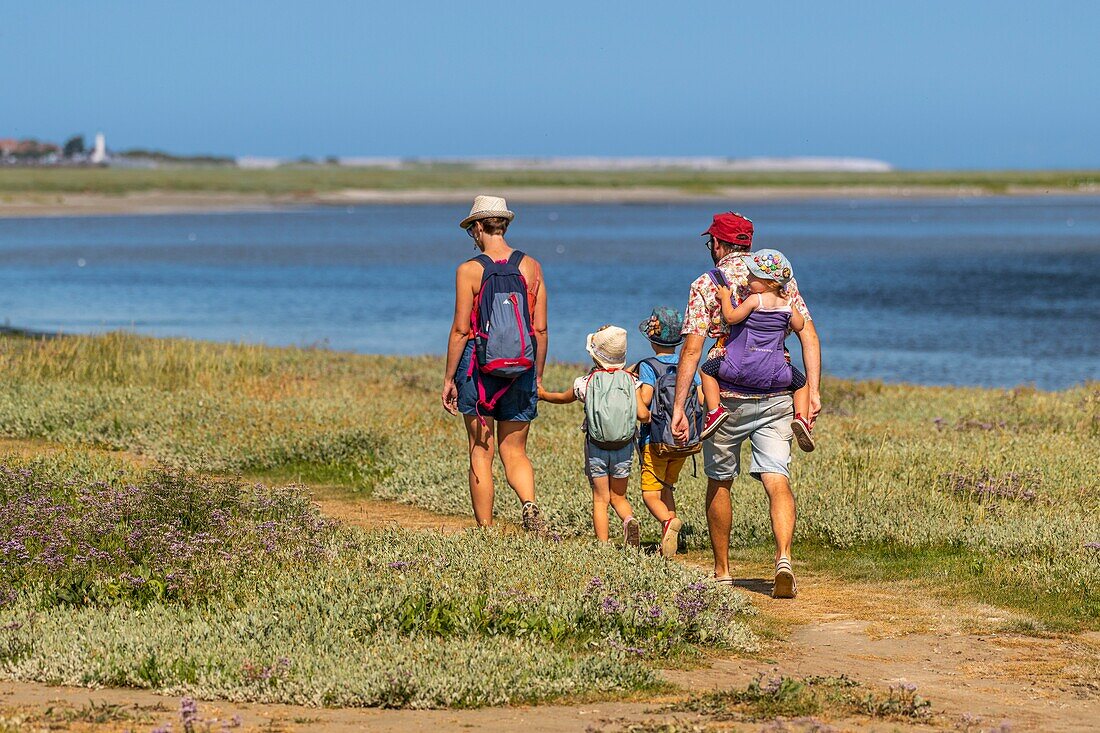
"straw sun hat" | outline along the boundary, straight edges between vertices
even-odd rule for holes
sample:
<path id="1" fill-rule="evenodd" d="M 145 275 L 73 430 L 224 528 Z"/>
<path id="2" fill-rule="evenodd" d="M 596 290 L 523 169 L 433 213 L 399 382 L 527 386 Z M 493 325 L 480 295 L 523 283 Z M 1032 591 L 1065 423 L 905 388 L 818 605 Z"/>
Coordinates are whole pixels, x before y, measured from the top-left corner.
<path id="1" fill-rule="evenodd" d="M 501 197 L 479 195 L 475 197 L 469 216 L 461 221 L 460 227 L 465 230 L 474 222 L 482 219 L 499 217 L 512 221 L 515 215 L 508 209 L 505 199 Z"/>
<path id="2" fill-rule="evenodd" d="M 627 346 L 627 332 L 622 328 L 611 325 L 606 325 L 587 336 L 586 350 L 597 364 L 604 369 L 621 369 L 625 367 Z"/>

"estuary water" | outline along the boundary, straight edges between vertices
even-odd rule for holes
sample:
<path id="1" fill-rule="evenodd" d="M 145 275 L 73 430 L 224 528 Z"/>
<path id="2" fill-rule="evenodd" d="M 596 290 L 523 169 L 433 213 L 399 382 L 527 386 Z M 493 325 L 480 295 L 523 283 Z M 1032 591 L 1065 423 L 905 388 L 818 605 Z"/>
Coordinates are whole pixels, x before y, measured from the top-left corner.
<path id="1" fill-rule="evenodd" d="M 789 256 L 822 338 L 825 372 L 839 376 L 915 383 L 1062 388 L 1100 378 L 1100 199 L 1083 197 L 923 199 L 919 200 L 818 200 L 655 205 L 520 205 L 507 240 L 542 261 L 548 283 L 552 359 L 585 362 L 584 335 L 603 323 L 616 323 L 631 332 L 631 358 L 646 356 L 647 347 L 636 326 L 656 304 L 683 308 L 690 282 L 710 265 L 700 234 L 716 211 L 734 209 L 753 218 L 757 247 L 777 247 Z M 207 339 L 319 346 L 370 353 L 442 354 L 452 314 L 454 266 L 474 254 L 470 240 L 456 225 L 468 209 L 457 204 L 294 209 L 276 212 L 12 219 L 0 220 L 0 321 L 28 329 L 85 333 L 117 329 Z"/>

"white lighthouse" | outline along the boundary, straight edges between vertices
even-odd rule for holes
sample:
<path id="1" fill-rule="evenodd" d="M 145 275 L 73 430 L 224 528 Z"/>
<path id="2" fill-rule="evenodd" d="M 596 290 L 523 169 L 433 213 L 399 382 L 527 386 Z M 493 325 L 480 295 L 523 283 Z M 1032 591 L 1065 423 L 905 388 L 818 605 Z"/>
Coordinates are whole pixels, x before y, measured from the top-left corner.
<path id="1" fill-rule="evenodd" d="M 105 144 L 105 137 L 103 133 L 96 133 L 94 147 L 89 160 L 93 164 L 101 164 L 107 162 L 107 154 Z"/>

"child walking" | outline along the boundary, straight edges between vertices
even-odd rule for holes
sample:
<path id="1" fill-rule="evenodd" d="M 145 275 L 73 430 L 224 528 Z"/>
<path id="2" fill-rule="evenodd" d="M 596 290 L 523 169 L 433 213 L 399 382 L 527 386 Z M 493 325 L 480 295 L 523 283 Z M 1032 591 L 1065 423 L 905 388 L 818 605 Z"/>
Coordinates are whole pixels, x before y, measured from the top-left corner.
<path id="1" fill-rule="evenodd" d="M 579 400 L 585 404 L 585 473 L 590 482 L 593 502 L 592 515 L 594 529 L 597 539 L 605 542 L 609 540 L 609 524 L 608 507 L 612 507 L 622 523 L 624 544 L 635 547 L 640 545 L 640 528 L 626 495 L 633 458 L 639 408 L 636 376 L 625 370 L 627 335 L 625 329 L 607 324 L 588 336 L 586 348 L 595 365 L 588 373 L 576 379 L 571 390 L 551 393 L 539 386 L 538 399 L 554 404 L 567 404 Z"/>
<path id="2" fill-rule="evenodd" d="M 791 427 L 801 449 L 810 453 L 815 447 L 809 418 L 809 397 L 805 375 L 791 365 L 783 344 L 787 331 L 801 332 L 805 324 L 803 315 L 791 307 L 790 299 L 786 297 L 784 287 L 792 278 L 791 262 L 778 250 L 766 249 L 746 256 L 744 261 L 749 271 L 748 282 L 750 294 L 735 308 L 732 303 L 732 292 L 724 278 L 715 281 L 724 322 L 734 327 L 724 342 L 717 343 L 700 369 L 707 416 L 702 437 L 708 437 L 715 432 L 727 416 L 721 404 L 719 380 L 751 392 L 761 392 L 788 387 L 792 390 L 795 414 Z M 783 357 L 780 361 L 775 358 L 776 347 Z M 721 271 L 714 270 L 711 277 L 721 277 Z"/>
<path id="3" fill-rule="evenodd" d="M 695 393 L 686 400 L 685 411 L 693 428 L 687 446 L 676 445 L 669 430 L 678 364 L 677 348 L 682 342 L 683 315 L 670 307 L 656 307 L 649 318 L 638 326 L 648 339 L 655 356 L 643 360 L 638 364 L 639 388 L 639 418 L 642 422 L 638 440 L 640 455 L 642 496 L 646 507 L 662 526 L 660 554 L 665 557 L 675 556 L 682 523 L 676 512 L 674 488 L 687 457 L 699 451 L 700 431 L 703 416 L 700 404 L 700 377 L 694 374 Z"/>

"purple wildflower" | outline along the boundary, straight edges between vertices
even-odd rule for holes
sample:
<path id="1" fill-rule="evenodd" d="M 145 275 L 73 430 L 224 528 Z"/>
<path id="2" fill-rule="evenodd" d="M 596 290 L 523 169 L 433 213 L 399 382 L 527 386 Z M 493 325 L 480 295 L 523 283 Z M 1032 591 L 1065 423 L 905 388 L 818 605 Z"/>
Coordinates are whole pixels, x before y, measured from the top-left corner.
<path id="1" fill-rule="evenodd" d="M 708 600 L 706 594 L 707 584 L 700 582 L 689 585 L 677 594 L 674 600 L 682 622 L 691 623 L 708 608 Z"/>
<path id="2" fill-rule="evenodd" d="M 624 607 L 620 601 L 612 596 L 606 596 L 601 604 L 601 611 L 607 615 L 613 615 L 621 613 Z"/>
<path id="3" fill-rule="evenodd" d="M 199 720 L 198 707 L 197 703 L 193 698 L 185 697 L 180 700 L 180 715 L 184 730 L 190 733 Z"/>

